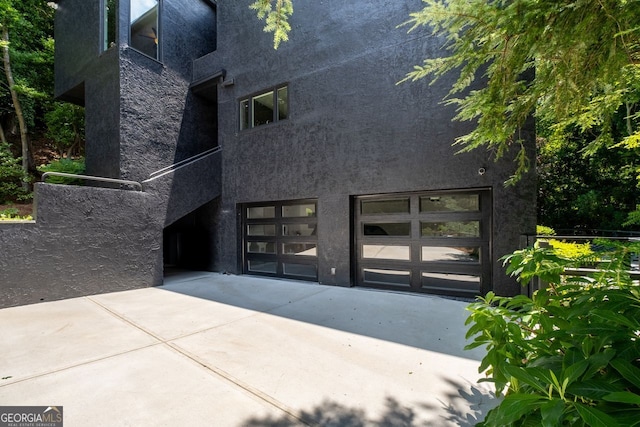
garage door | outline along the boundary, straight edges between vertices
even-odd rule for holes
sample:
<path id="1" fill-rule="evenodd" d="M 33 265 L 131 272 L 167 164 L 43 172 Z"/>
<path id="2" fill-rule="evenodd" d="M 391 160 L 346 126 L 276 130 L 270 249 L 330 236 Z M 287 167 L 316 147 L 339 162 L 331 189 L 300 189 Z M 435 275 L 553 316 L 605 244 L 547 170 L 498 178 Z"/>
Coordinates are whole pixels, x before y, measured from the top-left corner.
<path id="1" fill-rule="evenodd" d="M 355 201 L 355 252 L 357 271 L 357 284 L 361 286 L 468 297 L 485 293 L 490 283 L 491 194 L 489 190 L 474 190 L 382 195 L 357 197 Z"/>
<path id="2" fill-rule="evenodd" d="M 243 247 L 243 272 L 252 274 L 317 281 L 317 199 L 280 202 L 257 203 L 242 205 Z"/>

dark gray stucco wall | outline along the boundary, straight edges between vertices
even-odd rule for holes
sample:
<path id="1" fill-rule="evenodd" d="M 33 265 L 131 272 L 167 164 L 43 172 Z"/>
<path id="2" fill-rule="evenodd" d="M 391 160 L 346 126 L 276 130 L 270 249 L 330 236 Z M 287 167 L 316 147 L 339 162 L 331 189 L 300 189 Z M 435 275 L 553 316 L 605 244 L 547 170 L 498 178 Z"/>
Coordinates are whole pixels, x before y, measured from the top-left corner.
<path id="1" fill-rule="evenodd" d="M 123 49 L 120 54 L 120 146 L 121 176 L 127 179 L 144 180 L 153 172 L 200 153 L 217 145 L 217 116 L 215 103 L 195 97 L 189 89 L 192 79 L 192 61 L 216 48 L 216 18 L 214 10 L 204 0 L 163 0 L 161 20 L 162 62 L 157 61 L 129 48 Z"/>
<path id="2" fill-rule="evenodd" d="M 319 279 L 321 283 L 347 285 L 351 283 L 350 240 L 350 199 L 356 195 L 433 190 L 479 188 L 493 188 L 493 260 L 519 247 L 520 234 L 535 231 L 535 182 L 527 178 L 515 188 L 504 189 L 503 184 L 515 167 L 508 158 L 495 163 L 484 150 L 456 156 L 455 138 L 470 130 L 469 125 L 450 122 L 456 111 L 439 103 L 447 93 L 451 79 L 446 77 L 432 87 L 425 81 L 395 85 L 423 57 L 438 55 L 442 43 L 423 29 L 409 34 L 395 27 L 406 20 L 410 12 L 420 8 L 420 1 L 385 0 L 373 7 L 369 2 L 304 2 L 297 6 L 292 22 L 293 32 L 290 40 L 274 52 L 269 36 L 261 32 L 261 25 L 239 25 L 256 19 L 243 3 L 226 3 L 219 8 L 218 51 L 196 62 L 193 74 L 197 78 L 224 67 L 235 85 L 219 88 L 219 133 L 223 154 L 223 196 L 214 220 L 220 249 L 214 263 L 219 270 L 239 272 L 238 261 L 237 204 L 246 202 L 308 198 L 318 198 Z M 288 83 L 290 112 L 288 120 L 244 131 L 238 131 L 238 101 L 243 97 L 281 83 Z M 492 286 L 498 293 L 511 294 L 520 291 L 513 281 L 503 276 L 496 261 Z M 329 274 L 332 267 L 336 267 L 336 276 Z M 481 166 L 488 172 L 478 175 Z"/>
<path id="3" fill-rule="evenodd" d="M 84 84 L 85 128 L 85 149 L 86 173 L 90 175 L 114 178 L 120 178 L 120 88 L 118 50 L 114 48 L 106 52 L 94 62 L 94 73 L 86 79 Z"/>
<path id="4" fill-rule="evenodd" d="M 56 42 L 55 53 L 55 96 L 62 96 L 85 80 L 90 68 L 100 52 L 100 1 L 72 0 L 59 0 L 55 18 L 55 38 Z"/>
<path id="5" fill-rule="evenodd" d="M 162 254 L 161 239 L 163 222 L 155 210 L 154 196 L 147 193 L 97 188 L 43 184 L 36 184 L 37 222 L 25 224 L 0 223 L 0 244 L 3 250 L 0 260 L 0 308 L 65 298 L 157 285 L 162 282 Z"/>

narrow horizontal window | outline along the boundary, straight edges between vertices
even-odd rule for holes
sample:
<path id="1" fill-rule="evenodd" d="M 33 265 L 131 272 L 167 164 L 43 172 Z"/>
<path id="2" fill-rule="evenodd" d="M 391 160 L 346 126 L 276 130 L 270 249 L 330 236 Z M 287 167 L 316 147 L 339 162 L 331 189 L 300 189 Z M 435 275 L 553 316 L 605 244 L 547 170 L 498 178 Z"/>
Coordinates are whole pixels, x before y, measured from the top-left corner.
<path id="1" fill-rule="evenodd" d="M 446 262 L 465 263 L 480 264 L 480 247 L 441 246 L 423 246 L 421 252 L 422 261 L 427 262 Z"/>
<path id="2" fill-rule="evenodd" d="M 248 270 L 252 272 L 265 273 L 270 273 L 275 274 L 277 271 L 277 262 L 273 261 L 248 260 Z"/>
<path id="3" fill-rule="evenodd" d="M 247 242 L 247 253 L 259 253 L 272 254 L 276 254 L 276 242 L 257 242 L 253 241 L 251 242 Z"/>
<path id="4" fill-rule="evenodd" d="M 260 206 L 258 207 L 251 207 L 247 208 L 247 219 L 253 219 L 274 218 L 275 216 L 275 206 Z"/>
<path id="5" fill-rule="evenodd" d="M 378 259 L 401 260 L 409 261 L 411 259 L 410 254 L 410 246 L 390 245 L 363 245 L 362 252 L 362 257 L 369 259 Z"/>
<path id="6" fill-rule="evenodd" d="M 480 210 L 479 201 L 479 194 L 447 194 L 449 195 L 427 196 L 420 197 L 420 212 L 464 212 L 471 211 L 476 212 Z"/>
<path id="7" fill-rule="evenodd" d="M 282 216 L 286 218 L 299 217 L 316 217 L 316 204 L 301 204 L 299 205 L 286 205 L 282 206 Z"/>
<path id="8" fill-rule="evenodd" d="M 317 243 L 283 243 L 283 254 L 289 255 L 304 256 L 317 256 Z"/>
<path id="9" fill-rule="evenodd" d="M 282 236 L 316 236 L 316 224 L 282 224 Z"/>
<path id="10" fill-rule="evenodd" d="M 434 237 L 457 238 L 475 238 L 480 237 L 480 221 L 454 221 L 452 222 L 421 222 L 421 235 L 424 237 Z"/>
<path id="11" fill-rule="evenodd" d="M 400 236 L 409 237 L 411 233 L 411 222 L 400 222 L 396 223 L 363 223 L 363 232 L 364 236 Z"/>
<path id="12" fill-rule="evenodd" d="M 411 272 L 402 270 L 376 269 L 365 268 L 363 271 L 363 280 L 365 283 L 382 285 L 398 286 L 409 287 L 411 283 Z"/>
<path id="13" fill-rule="evenodd" d="M 275 224 L 249 224 L 247 227 L 247 236 L 275 236 L 276 228 Z"/>
<path id="14" fill-rule="evenodd" d="M 239 104 L 240 126 L 240 130 L 252 128 L 287 119 L 289 114 L 288 86 L 280 86 L 242 99 Z"/>
<path id="15" fill-rule="evenodd" d="M 471 295 L 477 295 L 480 290 L 481 280 L 480 276 L 475 275 L 453 274 L 441 273 L 421 272 L 421 283 L 423 287 L 432 290 L 465 293 Z"/>
<path id="16" fill-rule="evenodd" d="M 285 262 L 283 265 L 283 274 L 291 276 L 299 276 L 309 278 L 317 278 L 317 268 L 315 264 L 301 264 Z"/>
<path id="17" fill-rule="evenodd" d="M 409 198 L 402 198 L 400 199 L 378 200 L 361 200 L 361 211 L 362 215 L 377 214 L 410 213 L 410 202 Z"/>

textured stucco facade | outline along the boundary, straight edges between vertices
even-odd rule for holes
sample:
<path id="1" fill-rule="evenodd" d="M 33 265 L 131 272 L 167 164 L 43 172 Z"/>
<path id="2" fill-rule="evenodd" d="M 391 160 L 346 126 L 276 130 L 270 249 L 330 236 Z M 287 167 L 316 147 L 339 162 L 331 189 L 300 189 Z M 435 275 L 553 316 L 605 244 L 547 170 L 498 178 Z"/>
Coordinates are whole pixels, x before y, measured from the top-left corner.
<path id="1" fill-rule="evenodd" d="M 491 281 L 483 287 L 505 295 L 519 292 L 519 286 L 505 276 L 498 258 L 520 247 L 522 235 L 535 232 L 535 178 L 527 175 L 516 187 L 503 186 L 515 167 L 508 156 L 496 163 L 482 150 L 456 155 L 455 138 L 469 131 L 470 125 L 452 121 L 455 111 L 441 102 L 453 80 L 446 77 L 433 86 L 427 80 L 396 85 L 424 57 L 439 55 L 442 41 L 431 36 L 427 28 L 407 34 L 407 27 L 396 27 L 422 5 L 418 0 L 383 0 L 374 6 L 364 1 L 312 1 L 296 3 L 290 40 L 276 50 L 246 3 L 202 0 L 162 0 L 159 5 L 159 58 L 153 59 L 129 47 L 129 0 L 118 0 L 118 31 L 113 48 L 101 50 L 102 1 L 60 0 L 56 18 L 56 96 L 85 106 L 87 174 L 143 182 L 143 192 L 87 187 L 58 187 L 42 184 L 37 192 L 38 208 L 36 224 L 1 226 L 0 241 L 44 266 L 35 278 L 27 266 L 15 269 L 6 255 L 0 256 L 3 283 L 13 283 L 4 305 L 38 302 L 32 297 L 20 299 L 20 289 L 37 287 L 55 271 L 60 258 L 77 260 L 63 264 L 67 276 L 52 281 L 46 297 L 51 299 L 161 283 L 163 262 L 242 275 L 244 251 L 242 209 L 248 203 L 310 199 L 317 200 L 317 280 L 323 284 L 355 286 L 354 201 L 358 196 L 456 190 L 480 190 L 491 193 L 490 219 Z M 288 86 L 288 112 L 287 119 L 240 131 L 239 101 L 279 85 Z M 100 264 L 70 255 L 75 251 L 100 258 Z M 522 131 L 533 154 L 533 126 Z M 66 257 L 51 255 L 64 245 Z M 109 235 L 109 242 L 101 243 L 100 230 Z M 45 201 L 64 199 L 60 204 Z M 178 243 L 183 249 L 171 250 Z"/>

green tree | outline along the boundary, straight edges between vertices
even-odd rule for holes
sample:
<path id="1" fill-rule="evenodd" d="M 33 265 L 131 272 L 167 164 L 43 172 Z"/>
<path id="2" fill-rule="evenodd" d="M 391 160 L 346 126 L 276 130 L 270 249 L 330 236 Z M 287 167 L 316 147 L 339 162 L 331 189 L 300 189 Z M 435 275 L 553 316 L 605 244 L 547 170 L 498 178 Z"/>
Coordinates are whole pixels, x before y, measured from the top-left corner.
<path id="1" fill-rule="evenodd" d="M 3 204 L 8 201 L 13 202 L 25 196 L 25 191 L 22 189 L 21 184 L 24 179 L 24 174 L 20 166 L 19 161 L 13 155 L 8 144 L 4 142 L 0 142 L 0 204 Z"/>
<path id="2" fill-rule="evenodd" d="M 640 196 L 640 189 L 637 185 L 636 170 L 640 160 L 634 151 L 624 149 L 614 149 L 603 147 L 586 154 L 584 149 L 593 143 L 593 134 L 584 135 L 577 130 L 572 134 L 567 133 L 562 140 L 550 140 L 543 137 L 538 137 L 538 223 L 551 225 L 557 229 L 579 229 L 591 234 L 590 230 L 620 230 L 624 228 L 628 213 L 635 209 L 636 201 Z"/>
<path id="3" fill-rule="evenodd" d="M 518 139 L 518 131 L 532 115 L 549 124 L 557 135 L 575 127 L 581 131 L 596 133 L 591 149 L 639 140 L 638 117 L 634 110 L 636 87 L 640 86 L 640 71 L 637 64 L 640 59 L 640 2 L 633 0 L 423 0 L 424 9 L 412 14 L 409 23 L 413 31 L 427 25 L 434 34 L 447 40 L 443 57 L 427 59 L 406 76 L 409 81 L 431 76 L 434 80 L 447 73 L 457 73 L 458 77 L 449 94 L 448 102 L 459 106 L 457 119 L 475 121 L 476 127 L 457 141 L 467 150 L 483 146 L 493 149 L 498 157 L 514 145 L 519 146 L 518 166 L 515 177 L 520 177 L 529 167 L 522 143 Z M 620 139 L 614 139 L 613 118 L 619 111 L 628 109 L 628 134 Z M 480 88 L 470 90 L 471 84 L 481 79 Z"/>
<path id="4" fill-rule="evenodd" d="M 84 108 L 69 103 L 55 102 L 50 111 L 46 113 L 44 118 L 46 123 L 47 129 L 46 136 L 53 141 L 58 151 L 60 157 L 70 158 L 74 152 L 80 151 L 82 141 L 84 134 Z"/>
<path id="5" fill-rule="evenodd" d="M 36 110 L 51 98 L 53 79 L 53 9 L 44 2 L 36 0 L 0 0 L 0 30 L 4 72 L 6 79 L 6 91 L 11 99 L 5 99 L 2 109 L 15 115 L 19 126 L 22 156 L 22 167 L 25 174 L 35 170 L 29 136 L 29 126 L 35 123 Z M 29 187 L 26 179 L 22 186 Z"/>

